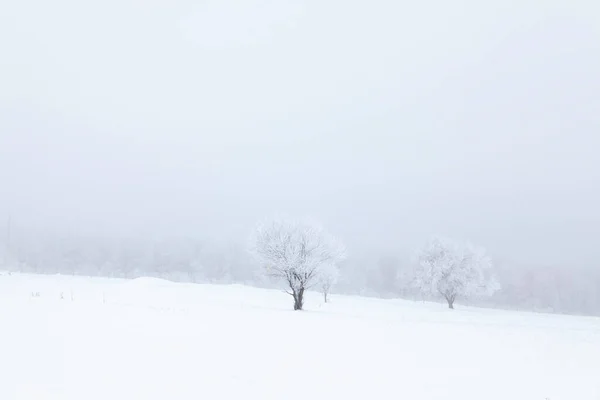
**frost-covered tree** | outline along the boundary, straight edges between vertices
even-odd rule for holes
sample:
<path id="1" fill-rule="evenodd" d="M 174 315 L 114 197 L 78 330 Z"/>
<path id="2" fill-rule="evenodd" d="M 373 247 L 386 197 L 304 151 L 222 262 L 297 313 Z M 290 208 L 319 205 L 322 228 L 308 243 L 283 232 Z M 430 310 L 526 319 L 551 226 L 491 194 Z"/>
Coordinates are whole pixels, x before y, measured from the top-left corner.
<path id="1" fill-rule="evenodd" d="M 415 284 L 423 294 L 433 296 L 441 295 L 447 301 L 449 308 L 453 309 L 457 297 L 467 298 L 473 296 L 491 295 L 500 288 L 498 283 L 492 272 L 492 263 L 490 257 L 486 255 L 485 249 L 475 246 L 470 243 L 460 243 L 449 239 L 437 237 L 431 240 L 418 254 L 418 266 L 416 271 Z"/>
<path id="2" fill-rule="evenodd" d="M 323 266 L 319 272 L 318 285 L 324 297 L 324 302 L 327 303 L 329 294 L 333 286 L 336 284 L 339 277 L 339 271 L 338 267 L 334 264 L 328 264 Z"/>
<path id="3" fill-rule="evenodd" d="M 343 260 L 347 254 L 344 245 L 334 237 L 326 232 L 318 224 L 307 221 L 299 221 L 286 218 L 278 218 L 258 224 L 251 238 L 250 251 L 264 268 L 267 275 L 273 278 L 283 280 L 289 289 L 288 293 L 294 298 L 294 310 L 302 310 L 305 291 L 318 283 L 321 276 L 321 272 Z"/>

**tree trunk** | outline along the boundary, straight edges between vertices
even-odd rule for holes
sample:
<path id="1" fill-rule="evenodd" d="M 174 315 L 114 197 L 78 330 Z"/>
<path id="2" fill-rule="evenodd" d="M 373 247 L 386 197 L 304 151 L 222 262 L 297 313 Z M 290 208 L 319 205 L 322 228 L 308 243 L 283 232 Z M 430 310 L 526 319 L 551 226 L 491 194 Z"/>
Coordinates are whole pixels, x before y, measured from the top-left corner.
<path id="1" fill-rule="evenodd" d="M 446 296 L 446 298 L 448 305 L 449 309 L 454 309 L 453 303 L 454 305 L 455 297 L 453 296 Z"/>
<path id="2" fill-rule="evenodd" d="M 327 291 L 325 291 L 323 292 L 324 298 L 324 302 L 327 303 L 328 301 L 328 295 Z"/>
<path id="3" fill-rule="evenodd" d="M 302 288 L 297 292 L 294 291 L 293 295 L 294 299 L 294 310 L 302 310 L 303 308 L 303 302 L 304 288 Z"/>

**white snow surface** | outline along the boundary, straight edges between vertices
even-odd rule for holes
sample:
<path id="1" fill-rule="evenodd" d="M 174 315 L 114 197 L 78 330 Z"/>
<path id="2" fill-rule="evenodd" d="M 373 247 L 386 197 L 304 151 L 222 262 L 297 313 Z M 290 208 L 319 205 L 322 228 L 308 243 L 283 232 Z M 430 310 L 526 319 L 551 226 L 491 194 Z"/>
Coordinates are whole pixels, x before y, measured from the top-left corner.
<path id="1" fill-rule="evenodd" d="M 321 295 L 308 292 L 305 312 L 292 312 L 292 299 L 283 292 L 233 285 L 180 284 L 152 278 L 131 280 L 17 274 L 0 276 L 0 400 L 33 399 L 87 400 L 229 399 L 268 400 L 322 399 L 577 400 L 600 400 L 600 318 L 551 315 L 462 307 L 453 311 L 440 304 L 332 295 L 330 304 L 322 304 Z"/>

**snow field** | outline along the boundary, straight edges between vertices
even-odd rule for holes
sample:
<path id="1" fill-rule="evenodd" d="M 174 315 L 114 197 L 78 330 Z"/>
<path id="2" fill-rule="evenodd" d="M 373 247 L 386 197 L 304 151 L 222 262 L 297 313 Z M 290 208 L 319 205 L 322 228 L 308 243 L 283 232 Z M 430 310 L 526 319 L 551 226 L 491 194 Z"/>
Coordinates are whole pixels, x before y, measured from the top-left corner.
<path id="1" fill-rule="evenodd" d="M 305 312 L 291 312 L 292 298 L 281 291 L 238 286 L 178 284 L 151 278 L 126 280 L 56 276 L 4 275 L 0 277 L 0 400 L 35 399 L 85 400 L 105 399 L 287 399 L 325 399 L 574 400 L 600 400 L 600 318 L 551 315 L 469 308 L 458 305 L 454 312 L 438 304 L 332 295 L 332 303 L 322 304 L 321 295 L 308 293 Z"/>

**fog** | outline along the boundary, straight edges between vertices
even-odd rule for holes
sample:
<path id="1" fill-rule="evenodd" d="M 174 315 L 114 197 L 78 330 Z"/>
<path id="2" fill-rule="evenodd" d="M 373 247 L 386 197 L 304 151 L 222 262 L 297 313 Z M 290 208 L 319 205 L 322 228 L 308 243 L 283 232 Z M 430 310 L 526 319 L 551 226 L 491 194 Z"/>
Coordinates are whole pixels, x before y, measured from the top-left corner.
<path id="1" fill-rule="evenodd" d="M 81 237 L 135 238 L 210 237 L 243 241 L 257 220 L 277 212 L 316 217 L 347 243 L 350 255 L 373 250 L 407 254 L 433 234 L 469 239 L 488 248 L 494 258 L 539 266 L 586 266 L 598 269 L 597 251 L 600 234 L 600 158 L 600 5 L 593 1 L 445 2 L 440 0 L 421 2 L 314 0 L 280 1 L 173 1 L 107 0 L 100 2 L 23 0 L 4 2 L 0 16 L 0 221 L 11 219 L 14 230 Z"/>

